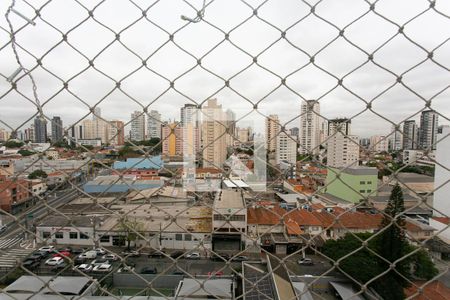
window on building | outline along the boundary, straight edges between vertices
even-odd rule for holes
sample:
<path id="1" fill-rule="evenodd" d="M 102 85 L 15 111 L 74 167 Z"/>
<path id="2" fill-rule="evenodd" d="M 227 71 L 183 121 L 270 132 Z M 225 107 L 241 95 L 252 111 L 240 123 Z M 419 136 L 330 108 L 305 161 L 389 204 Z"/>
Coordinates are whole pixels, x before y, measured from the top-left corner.
<path id="1" fill-rule="evenodd" d="M 365 190 L 359 190 L 359 193 L 365 193 Z"/>
<path id="2" fill-rule="evenodd" d="M 80 239 L 89 239 L 89 236 L 85 233 L 81 233 L 80 231 Z"/>
<path id="3" fill-rule="evenodd" d="M 367 184 L 372 184 L 372 181 L 367 181 Z"/>
<path id="4" fill-rule="evenodd" d="M 78 232 L 70 232 L 69 235 L 69 239 L 78 239 Z"/>
<path id="5" fill-rule="evenodd" d="M 56 232 L 55 234 L 55 238 L 58 239 L 63 239 L 64 238 L 63 233 L 64 232 Z"/>
<path id="6" fill-rule="evenodd" d="M 369 189 L 368 188 L 367 193 L 371 193 L 373 191 Z"/>
<path id="7" fill-rule="evenodd" d="M 42 235 L 43 239 L 47 239 L 50 238 L 51 234 L 50 232 L 42 232 Z"/>
<path id="8" fill-rule="evenodd" d="M 423 234 L 426 236 L 430 236 L 431 234 L 431 232 L 429 231 L 427 231 Z"/>
<path id="9" fill-rule="evenodd" d="M 108 235 L 103 235 L 102 237 L 101 235 L 100 242 L 103 243 L 109 243 L 110 241 L 110 236 Z"/>
<path id="10" fill-rule="evenodd" d="M 366 184 L 366 182 L 364 181 L 360 181 L 361 186 L 362 185 Z"/>
<path id="11" fill-rule="evenodd" d="M 181 241 L 182 239 L 182 234 L 175 234 L 175 240 L 177 241 Z"/>
<path id="12" fill-rule="evenodd" d="M 184 238 L 185 236 L 185 241 L 191 241 L 192 239 L 192 235 L 190 234 L 185 234 Z"/>

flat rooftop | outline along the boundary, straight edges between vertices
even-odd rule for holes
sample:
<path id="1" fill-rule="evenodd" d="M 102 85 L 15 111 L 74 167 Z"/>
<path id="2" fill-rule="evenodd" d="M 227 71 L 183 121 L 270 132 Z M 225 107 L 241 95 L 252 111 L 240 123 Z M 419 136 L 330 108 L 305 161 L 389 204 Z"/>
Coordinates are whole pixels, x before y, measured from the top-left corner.
<path id="1" fill-rule="evenodd" d="M 356 166 L 350 166 L 350 167 L 339 169 L 341 168 L 332 168 L 332 169 L 340 171 L 345 174 L 354 175 L 373 175 L 377 176 L 378 174 L 378 170 L 376 167 Z"/>
<path id="2" fill-rule="evenodd" d="M 226 189 L 219 191 L 214 202 L 214 208 L 218 209 L 231 208 L 241 209 L 245 208 L 245 204 L 242 193 L 240 190 L 233 190 Z"/>

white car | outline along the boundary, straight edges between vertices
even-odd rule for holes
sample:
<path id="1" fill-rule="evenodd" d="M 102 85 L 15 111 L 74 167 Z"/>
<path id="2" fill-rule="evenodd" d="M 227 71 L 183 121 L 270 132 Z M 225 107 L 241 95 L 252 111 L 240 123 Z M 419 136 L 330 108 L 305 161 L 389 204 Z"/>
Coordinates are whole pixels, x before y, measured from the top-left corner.
<path id="1" fill-rule="evenodd" d="M 107 254 L 103 256 L 102 259 L 105 259 L 110 261 L 114 261 L 118 260 L 118 257 L 116 255 L 112 254 Z"/>
<path id="2" fill-rule="evenodd" d="M 92 271 L 93 267 L 91 264 L 80 264 L 82 265 L 78 265 L 73 268 L 74 270 L 78 270 L 84 272 L 88 272 Z"/>
<path id="3" fill-rule="evenodd" d="M 53 246 L 44 246 L 40 248 L 39 247 L 38 251 L 47 252 L 51 252 L 55 250 L 55 247 Z"/>
<path id="4" fill-rule="evenodd" d="M 91 251 L 88 251 L 79 255 L 78 257 L 84 259 L 93 259 L 97 257 L 97 252 L 93 250 L 89 250 Z"/>
<path id="5" fill-rule="evenodd" d="M 91 251 L 96 251 L 97 253 L 97 255 L 105 255 L 106 253 L 106 251 L 104 249 L 100 248 L 95 248 Z"/>
<path id="6" fill-rule="evenodd" d="M 56 266 L 61 264 L 65 262 L 64 261 L 62 257 L 54 257 L 49 259 L 44 263 L 47 265 L 52 266 Z"/>
<path id="7" fill-rule="evenodd" d="M 201 258 L 200 253 L 198 252 L 192 252 L 190 253 L 189 253 L 185 255 L 186 259 L 191 259 L 196 260 Z"/>
<path id="8" fill-rule="evenodd" d="M 93 272 L 108 272 L 112 271 L 112 265 L 108 264 L 103 264 L 95 266 L 94 265 Z"/>

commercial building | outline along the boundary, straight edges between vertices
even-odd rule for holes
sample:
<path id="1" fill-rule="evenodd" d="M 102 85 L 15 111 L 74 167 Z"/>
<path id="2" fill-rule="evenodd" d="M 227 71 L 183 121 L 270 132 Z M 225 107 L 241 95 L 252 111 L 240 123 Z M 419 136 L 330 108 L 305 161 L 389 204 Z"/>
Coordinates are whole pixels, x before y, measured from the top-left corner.
<path id="1" fill-rule="evenodd" d="M 275 152 L 277 148 L 277 135 L 279 134 L 280 130 L 280 122 L 278 116 L 278 115 L 271 114 L 266 119 L 265 127 L 266 125 L 266 133 L 267 147 L 267 151 L 270 155 L 270 153 L 275 153 Z"/>
<path id="2" fill-rule="evenodd" d="M 291 165 L 295 166 L 297 158 L 297 142 L 294 136 L 292 136 L 284 132 L 280 132 L 277 136 L 276 162 L 278 164 L 279 164 L 283 161 L 287 161 Z"/>
<path id="3" fill-rule="evenodd" d="M 426 154 L 425 151 L 421 150 L 404 150 L 403 152 L 402 159 L 404 164 L 414 165 L 429 166 L 434 166 L 435 164 L 434 159 L 435 161 L 435 152 L 430 152 Z"/>
<path id="4" fill-rule="evenodd" d="M 327 166 L 332 167 L 339 168 L 358 165 L 359 157 L 359 137 L 351 134 L 351 120 L 343 118 L 329 120 L 327 134 L 328 138 L 327 145 Z"/>
<path id="5" fill-rule="evenodd" d="M 450 217 L 450 185 L 448 181 L 450 178 L 450 173 L 447 169 L 450 165 L 450 136 L 446 136 L 450 134 L 450 128 L 447 127 L 443 129 L 443 133 L 438 136 L 439 143 L 437 143 L 436 156 L 436 161 L 440 164 L 436 164 L 435 174 L 434 189 L 435 187 L 433 205 L 435 215 L 439 217 Z"/>
<path id="6" fill-rule="evenodd" d="M 406 150 L 412 150 L 417 149 L 418 143 L 418 129 L 415 120 L 408 120 L 404 122 L 403 129 L 403 149 Z"/>
<path id="7" fill-rule="evenodd" d="M 234 251 L 242 249 L 247 229 L 247 211 L 243 195 L 242 189 L 238 188 L 232 189 L 229 188 L 220 190 L 217 192 L 214 200 L 212 213 L 213 217 L 213 229 L 214 233 L 212 237 L 212 244 L 213 250 L 222 251 Z"/>
<path id="8" fill-rule="evenodd" d="M 221 105 L 218 104 L 217 99 L 209 99 L 206 104 L 207 105 L 202 106 L 202 117 L 203 115 L 201 135 L 202 133 L 202 141 L 203 167 L 217 167 L 221 168 L 227 157 L 227 146 L 228 148 L 227 140 L 226 127 L 223 123 L 227 121 L 227 117 L 223 110 Z"/>
<path id="9" fill-rule="evenodd" d="M 10 179 L 5 176 L 0 176 L 0 208 L 4 211 L 11 213 L 16 213 L 28 205 L 28 203 L 31 199 L 32 182 L 24 179 Z"/>
<path id="10" fill-rule="evenodd" d="M 419 145 L 421 149 L 436 149 L 436 145 L 438 128 L 438 115 L 436 111 L 430 110 L 425 110 L 427 111 L 422 111 L 420 119 L 420 131 L 419 138 L 420 136 Z"/>
<path id="11" fill-rule="evenodd" d="M 131 115 L 131 122 L 130 139 L 133 141 L 141 141 L 145 140 L 145 114 L 142 112 L 138 111 L 134 111 Z"/>
<path id="12" fill-rule="evenodd" d="M 155 176 L 158 176 L 158 174 L 163 165 L 163 162 L 161 156 L 155 156 L 148 158 L 127 158 L 126 161 L 116 161 L 113 165 L 113 169 L 120 171 L 122 175 L 134 175 L 140 178 Z"/>
<path id="13" fill-rule="evenodd" d="M 299 150 L 301 154 L 306 154 L 310 153 L 315 154 L 319 153 L 319 146 L 321 142 L 320 138 L 321 124 L 320 109 L 320 105 L 318 101 L 314 100 L 309 100 L 302 103 L 301 108 L 300 124 L 299 143 L 300 145 Z"/>
<path id="14" fill-rule="evenodd" d="M 330 168 L 328 171 L 325 186 L 323 190 L 324 192 L 340 198 L 350 202 L 357 203 L 361 200 L 370 195 L 375 196 L 377 192 L 378 177 L 378 172 L 377 168 L 373 168 L 358 166 L 352 166 L 342 170 L 335 168 Z M 340 177 L 336 177 L 338 173 Z"/>
<path id="15" fill-rule="evenodd" d="M 48 138 L 47 133 L 47 120 L 43 117 L 37 116 L 34 120 L 34 142 L 39 143 L 46 143 Z"/>
<path id="16" fill-rule="evenodd" d="M 148 139 L 155 138 L 161 138 L 161 127 L 162 129 L 161 114 L 156 110 L 151 110 L 148 116 L 147 125 L 147 133 Z"/>
<path id="17" fill-rule="evenodd" d="M 64 133 L 63 123 L 60 117 L 59 116 L 55 116 L 52 118 L 51 125 L 51 133 L 52 131 L 51 137 L 53 142 L 61 141 L 63 137 Z"/>

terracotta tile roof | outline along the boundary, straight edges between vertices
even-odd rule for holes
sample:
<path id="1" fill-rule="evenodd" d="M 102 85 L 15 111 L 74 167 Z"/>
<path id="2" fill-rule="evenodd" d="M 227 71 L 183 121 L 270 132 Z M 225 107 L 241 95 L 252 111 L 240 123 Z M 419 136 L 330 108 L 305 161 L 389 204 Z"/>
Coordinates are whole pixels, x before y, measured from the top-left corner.
<path id="1" fill-rule="evenodd" d="M 450 218 L 448 217 L 433 217 L 433 219 L 441 223 L 448 225 L 450 224 Z"/>
<path id="2" fill-rule="evenodd" d="M 196 173 L 211 173 L 215 174 L 222 173 L 222 171 L 218 169 L 214 168 L 197 168 L 196 171 Z"/>
<path id="3" fill-rule="evenodd" d="M 288 234 L 291 235 L 299 235 L 303 234 L 303 232 L 300 228 L 299 224 L 297 222 L 290 218 L 287 218 L 287 220 L 285 220 L 285 224 L 287 231 Z"/>
<path id="4" fill-rule="evenodd" d="M 423 289 L 423 293 L 412 297 L 411 299 L 416 300 L 445 300 L 450 299 L 450 289 L 442 283 L 438 281 L 434 281 L 426 285 Z M 413 282 L 415 283 L 405 290 L 406 297 L 410 297 L 418 292 L 418 287 L 422 286 L 426 282 Z"/>
<path id="5" fill-rule="evenodd" d="M 322 221 L 313 214 L 314 213 L 304 209 L 297 209 L 295 210 L 289 211 L 288 217 L 291 218 L 301 226 L 322 226 Z"/>
<path id="6" fill-rule="evenodd" d="M 265 207 L 247 208 L 247 223 L 250 224 L 271 225 L 275 225 L 280 223 L 280 219 L 286 212 L 285 210 L 277 206 L 272 207 L 274 208 Z"/>
<path id="7" fill-rule="evenodd" d="M 350 212 L 342 213 L 346 210 L 342 210 L 334 208 L 337 209 L 332 213 L 325 211 L 313 212 L 317 218 L 321 220 L 324 227 L 340 228 L 357 229 L 375 229 L 379 227 L 383 218 L 381 214 L 370 214 L 359 212 Z"/>

